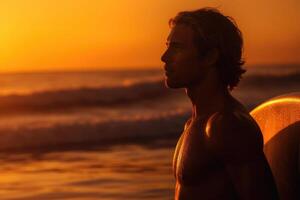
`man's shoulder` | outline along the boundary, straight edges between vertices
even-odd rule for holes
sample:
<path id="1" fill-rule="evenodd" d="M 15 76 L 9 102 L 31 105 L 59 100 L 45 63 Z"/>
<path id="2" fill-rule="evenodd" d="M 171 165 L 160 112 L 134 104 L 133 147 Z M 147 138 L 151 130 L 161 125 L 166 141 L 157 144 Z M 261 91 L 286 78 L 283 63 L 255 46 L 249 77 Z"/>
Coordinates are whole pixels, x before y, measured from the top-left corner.
<path id="1" fill-rule="evenodd" d="M 234 111 L 227 111 L 225 112 L 218 112 L 213 114 L 209 119 L 206 125 L 206 129 L 205 131 L 210 145 L 213 149 L 217 151 L 222 152 L 223 156 L 229 159 L 234 159 L 238 157 L 249 156 L 262 153 L 263 151 L 263 138 L 260 130 L 254 119 L 246 112 Z"/>
<path id="2" fill-rule="evenodd" d="M 244 136 L 249 135 L 247 134 L 261 135 L 261 132 L 256 122 L 251 116 L 250 114 L 242 111 L 238 111 L 234 110 L 236 111 L 225 111 L 217 112 L 210 116 L 207 122 L 206 127 L 206 131 L 208 135 L 213 134 L 225 134 L 229 135 L 233 134 L 237 136 L 241 134 L 244 134 Z"/>

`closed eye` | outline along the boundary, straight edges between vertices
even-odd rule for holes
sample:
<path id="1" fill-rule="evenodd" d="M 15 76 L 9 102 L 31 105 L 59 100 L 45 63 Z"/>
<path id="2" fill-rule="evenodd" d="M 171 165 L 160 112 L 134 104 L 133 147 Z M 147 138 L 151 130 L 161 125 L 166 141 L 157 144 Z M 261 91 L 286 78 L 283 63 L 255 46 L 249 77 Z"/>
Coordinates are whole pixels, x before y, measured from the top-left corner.
<path id="1" fill-rule="evenodd" d="M 173 49 L 182 49 L 185 47 L 181 44 L 179 43 L 175 43 L 171 42 L 173 43 L 166 43 L 167 47 Z"/>

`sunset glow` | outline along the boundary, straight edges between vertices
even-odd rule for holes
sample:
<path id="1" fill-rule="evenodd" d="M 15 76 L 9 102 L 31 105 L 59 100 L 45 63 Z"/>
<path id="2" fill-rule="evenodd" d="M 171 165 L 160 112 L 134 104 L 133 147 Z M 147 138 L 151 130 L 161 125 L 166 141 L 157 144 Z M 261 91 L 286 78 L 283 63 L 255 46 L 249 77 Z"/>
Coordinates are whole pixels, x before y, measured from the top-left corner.
<path id="1" fill-rule="evenodd" d="M 270 100 L 260 105 L 251 112 L 251 114 L 259 125 L 264 137 L 264 143 L 266 144 L 268 141 L 285 128 L 294 123 L 300 120 L 300 100 L 299 95 L 295 95 L 291 94 L 291 95 L 284 97 L 279 97 Z"/>
<path id="2" fill-rule="evenodd" d="M 153 1 L 121 0 L 117 1 L 101 0 L 60 0 L 46 1 L 34 0 L 13 0 L 0 2 L 0 26 L 1 30 L 0 37 L 0 72 L 33 71 L 82 70 L 128 68 L 161 67 L 160 57 L 165 48 L 165 41 L 169 31 L 167 21 L 181 10 L 190 10 L 208 6 L 213 6 L 218 8 L 225 14 L 235 18 L 244 35 L 245 41 L 245 60 L 250 64 L 299 63 L 300 43 L 300 28 L 298 24 L 300 4 L 298 0 L 290 0 L 285 2 L 277 0 L 268 0 L 257 2 L 239 0 L 235 1 L 188 0 L 184 1 L 177 0 Z"/>

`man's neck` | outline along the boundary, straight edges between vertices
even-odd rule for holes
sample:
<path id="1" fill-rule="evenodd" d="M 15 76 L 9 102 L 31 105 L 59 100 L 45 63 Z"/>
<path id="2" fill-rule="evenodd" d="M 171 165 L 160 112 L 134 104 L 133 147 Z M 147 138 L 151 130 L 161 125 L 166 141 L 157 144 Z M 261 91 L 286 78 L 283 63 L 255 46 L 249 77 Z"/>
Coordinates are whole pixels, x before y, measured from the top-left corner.
<path id="1" fill-rule="evenodd" d="M 223 88 L 218 82 L 213 82 L 214 84 L 211 84 L 212 82 L 209 84 L 203 83 L 198 85 L 194 85 L 188 88 L 186 88 L 186 92 L 192 103 L 192 119 L 200 118 L 209 116 L 218 111 L 222 110 L 225 105 L 225 99 L 229 94 L 228 90 Z"/>

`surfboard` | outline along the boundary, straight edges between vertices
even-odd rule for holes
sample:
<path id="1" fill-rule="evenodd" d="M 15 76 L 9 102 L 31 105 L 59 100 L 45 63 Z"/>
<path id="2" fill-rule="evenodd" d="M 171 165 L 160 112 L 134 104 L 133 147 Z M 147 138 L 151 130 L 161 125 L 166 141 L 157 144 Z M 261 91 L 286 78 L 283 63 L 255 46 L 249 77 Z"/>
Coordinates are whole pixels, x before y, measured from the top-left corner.
<path id="1" fill-rule="evenodd" d="M 258 124 L 262 132 L 264 139 L 264 151 L 274 176 L 279 194 L 281 199 L 300 199 L 300 153 L 299 155 L 300 147 L 300 92 L 278 96 L 263 103 L 250 112 L 252 116 Z"/>

